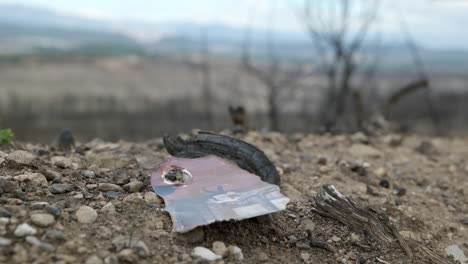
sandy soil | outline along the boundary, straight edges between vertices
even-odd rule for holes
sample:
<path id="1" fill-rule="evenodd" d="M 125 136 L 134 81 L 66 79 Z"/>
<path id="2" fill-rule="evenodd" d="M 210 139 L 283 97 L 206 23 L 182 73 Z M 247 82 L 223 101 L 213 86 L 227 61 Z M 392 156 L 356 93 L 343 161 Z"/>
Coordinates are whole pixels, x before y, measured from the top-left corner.
<path id="1" fill-rule="evenodd" d="M 282 177 L 281 189 L 291 200 L 286 210 L 264 218 L 212 224 L 183 235 L 171 232 L 172 226 L 169 215 L 163 210 L 164 202 L 153 193 L 148 181 L 151 169 L 169 157 L 159 139 L 137 144 L 128 142 L 109 143 L 98 140 L 79 144 L 73 154 L 49 150 L 49 146 L 20 143 L 1 149 L 0 158 L 0 263 L 196 263 L 204 261 L 192 254 L 193 249 L 199 246 L 211 249 L 214 241 L 221 241 L 227 246 L 233 245 L 241 249 L 243 257 L 238 254 L 229 254 L 217 263 L 235 263 L 424 263 L 417 259 L 408 259 L 402 250 L 384 250 L 376 248 L 365 239 L 365 234 L 312 212 L 312 198 L 320 192 L 324 184 L 335 184 L 340 191 L 361 204 L 386 213 L 404 236 L 417 240 L 444 256 L 446 247 L 455 245 L 468 256 L 468 139 L 423 138 L 418 136 L 389 135 L 369 138 L 363 135 L 337 136 L 262 134 L 251 132 L 241 138 L 261 148 L 276 165 Z M 310 248 L 305 239 L 309 228 L 315 238 L 327 242 L 337 249 L 336 254 L 320 248 Z M 26 222 L 32 229 L 23 227 Z"/>

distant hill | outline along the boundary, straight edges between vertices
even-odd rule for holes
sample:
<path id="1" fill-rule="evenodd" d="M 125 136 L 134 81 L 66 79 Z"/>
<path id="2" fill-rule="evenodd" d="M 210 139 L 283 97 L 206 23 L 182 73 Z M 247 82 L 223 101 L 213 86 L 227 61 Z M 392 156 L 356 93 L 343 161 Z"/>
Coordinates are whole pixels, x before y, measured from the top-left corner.
<path id="1" fill-rule="evenodd" d="M 242 46 L 246 33 L 246 29 L 219 24 L 201 24 L 186 22 L 156 24 L 143 21 L 113 20 L 93 19 L 76 15 L 62 13 L 44 8 L 10 4 L 0 4 L 0 55 L 11 54 L 39 53 L 54 54 L 91 54 L 96 55 L 103 53 L 108 55 L 143 54 L 152 54 L 163 55 L 167 54 L 194 53 L 200 52 L 201 41 L 203 34 L 207 39 L 212 55 L 217 56 L 238 57 L 242 51 Z M 292 32 L 275 32 L 274 36 L 278 59 L 300 61 L 310 61 L 317 57 L 312 45 L 306 35 Z M 427 67 L 440 70 L 450 70 L 468 66 L 468 52 L 453 50 L 431 50 L 421 47 L 420 51 Z M 412 66 L 410 56 L 406 46 L 396 43 L 387 44 L 383 46 L 370 45 L 365 48 L 388 59 L 384 65 L 389 69 L 404 69 Z M 266 57 L 265 46 L 271 36 L 267 30 L 255 29 L 249 29 L 252 40 L 251 50 L 254 57 L 261 59 Z"/>

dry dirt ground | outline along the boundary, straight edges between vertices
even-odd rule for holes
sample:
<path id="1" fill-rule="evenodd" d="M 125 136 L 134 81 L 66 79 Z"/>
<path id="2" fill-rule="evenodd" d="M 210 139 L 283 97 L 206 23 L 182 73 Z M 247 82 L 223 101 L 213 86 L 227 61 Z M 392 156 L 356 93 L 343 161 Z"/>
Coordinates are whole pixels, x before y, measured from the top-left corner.
<path id="1" fill-rule="evenodd" d="M 12 146 L 2 148 L 0 154 L 0 263 L 196 263 L 205 261 L 192 255 L 193 248 L 200 246 L 211 249 L 214 241 L 239 247 L 243 256 L 229 254 L 217 263 L 235 263 L 425 263 L 417 258 L 409 259 L 401 249 L 378 249 L 366 240 L 366 234 L 357 230 L 352 230 L 332 219 L 322 217 L 312 211 L 313 199 L 322 189 L 322 185 L 332 183 L 345 195 L 352 197 L 356 202 L 387 214 L 403 236 L 416 240 L 444 256 L 446 247 L 453 246 L 468 254 L 468 139 L 424 138 L 417 136 L 389 135 L 369 138 L 359 134 L 348 136 L 291 135 L 287 136 L 275 133 L 262 134 L 251 132 L 241 138 L 261 148 L 279 169 L 282 179 L 281 189 L 291 200 L 286 210 L 265 218 L 212 224 L 183 235 L 171 232 L 172 226 L 169 215 L 163 210 L 165 204 L 153 192 L 149 183 L 151 169 L 169 157 L 159 139 L 142 143 L 93 141 L 79 144 L 73 153 L 64 153 L 51 150 L 49 146 L 17 143 Z M 311 230 L 315 239 L 326 242 L 337 250 L 335 254 L 322 248 L 308 247 L 306 230 Z"/>

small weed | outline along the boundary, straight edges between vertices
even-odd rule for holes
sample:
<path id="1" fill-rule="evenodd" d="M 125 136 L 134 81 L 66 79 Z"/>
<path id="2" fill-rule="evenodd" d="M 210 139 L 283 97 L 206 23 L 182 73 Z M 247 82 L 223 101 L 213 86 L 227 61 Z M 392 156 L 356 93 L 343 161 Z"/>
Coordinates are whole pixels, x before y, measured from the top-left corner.
<path id="1" fill-rule="evenodd" d="M 13 141 L 14 135 L 13 131 L 10 129 L 1 129 L 0 132 L 0 145 L 5 145 L 9 144 Z"/>

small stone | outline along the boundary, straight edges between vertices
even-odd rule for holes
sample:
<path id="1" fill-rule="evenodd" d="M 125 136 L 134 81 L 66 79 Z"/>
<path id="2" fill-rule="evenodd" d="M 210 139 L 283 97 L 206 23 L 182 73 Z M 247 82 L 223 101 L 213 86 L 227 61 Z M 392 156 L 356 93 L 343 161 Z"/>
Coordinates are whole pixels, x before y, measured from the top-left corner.
<path id="1" fill-rule="evenodd" d="M 222 257 L 216 254 L 210 250 L 204 247 L 195 247 L 192 252 L 192 255 L 196 257 L 199 257 L 205 260 L 209 261 L 213 261 L 221 259 Z"/>
<path id="2" fill-rule="evenodd" d="M 351 237 L 350 237 L 352 241 L 356 242 L 360 241 L 360 236 L 358 234 L 352 233 L 351 232 Z"/>
<path id="3" fill-rule="evenodd" d="M 462 221 L 463 226 L 464 225 L 468 225 L 468 219 L 466 219 Z"/>
<path id="4" fill-rule="evenodd" d="M 35 235 L 37 231 L 32 227 L 28 224 L 26 223 L 22 223 L 24 224 L 20 224 L 16 229 L 15 228 L 14 235 L 18 237 L 22 237 L 30 235 Z"/>
<path id="5" fill-rule="evenodd" d="M 291 236 L 288 236 L 288 239 L 290 243 L 296 243 L 297 241 L 297 237 L 293 235 L 289 235 Z"/>
<path id="6" fill-rule="evenodd" d="M 187 242 L 192 244 L 197 243 L 203 241 L 205 234 L 202 228 L 197 228 L 193 230 L 183 234 L 182 235 Z"/>
<path id="7" fill-rule="evenodd" d="M 225 257 L 228 255 L 228 251 L 226 246 L 223 242 L 219 241 L 214 241 L 212 245 L 212 251 L 216 254 L 220 256 Z"/>
<path id="8" fill-rule="evenodd" d="M 119 260 L 117 256 L 115 255 L 111 255 L 107 256 L 104 260 L 104 263 L 107 264 L 119 264 Z"/>
<path id="9" fill-rule="evenodd" d="M 95 178 L 96 175 L 94 174 L 96 173 L 90 170 L 84 170 L 82 173 L 83 177 L 88 178 Z"/>
<path id="10" fill-rule="evenodd" d="M 123 188 L 115 184 L 109 183 L 100 183 L 98 186 L 98 190 L 105 192 L 110 191 L 123 192 Z"/>
<path id="11" fill-rule="evenodd" d="M 34 236 L 27 236 L 25 240 L 29 243 L 36 246 L 40 246 L 41 242 L 39 239 Z"/>
<path id="12" fill-rule="evenodd" d="M 106 204 L 106 205 L 102 207 L 101 212 L 105 214 L 112 215 L 116 213 L 115 206 L 110 202 Z"/>
<path id="13" fill-rule="evenodd" d="M 123 186 L 124 190 L 131 193 L 140 192 L 144 186 L 144 183 L 140 181 L 132 181 L 127 184 Z"/>
<path id="14" fill-rule="evenodd" d="M 320 157 L 317 162 L 319 165 L 327 165 L 327 159 L 324 157 Z"/>
<path id="15" fill-rule="evenodd" d="M 73 162 L 68 158 L 63 156 L 55 156 L 51 158 L 51 163 L 60 168 L 67 169 L 65 168 L 70 168 L 73 166 Z"/>
<path id="16" fill-rule="evenodd" d="M 301 254 L 301 259 L 304 261 L 308 261 L 310 257 L 310 254 L 309 253 L 301 252 L 300 256 Z"/>
<path id="17" fill-rule="evenodd" d="M 18 150 L 9 154 L 5 159 L 13 162 L 20 165 L 25 165 L 29 166 L 33 164 L 34 159 L 36 158 L 35 155 L 32 154 L 28 152 L 20 150 Z"/>
<path id="18" fill-rule="evenodd" d="M 239 247 L 230 245 L 228 248 L 229 253 L 232 257 L 233 256 L 234 259 L 239 261 L 244 259 L 244 257 L 242 251 Z"/>
<path id="19" fill-rule="evenodd" d="M 47 230 L 45 234 L 46 237 L 52 240 L 57 241 L 65 241 L 65 236 L 63 232 L 59 230 Z"/>
<path id="20" fill-rule="evenodd" d="M 144 194 L 144 198 L 147 202 L 154 203 L 160 205 L 163 203 L 162 199 L 159 197 L 153 192 L 147 192 Z"/>
<path id="21" fill-rule="evenodd" d="M 390 184 L 388 180 L 384 179 L 382 179 L 379 183 L 380 186 L 384 188 L 388 188 L 386 189 L 390 188 Z"/>
<path id="22" fill-rule="evenodd" d="M 331 239 L 332 241 L 336 243 L 341 241 L 341 238 L 340 238 L 336 236 L 332 236 Z"/>
<path id="23" fill-rule="evenodd" d="M 127 248 L 119 252 L 117 256 L 118 257 L 119 263 L 138 263 L 138 257 L 135 253 L 133 249 Z"/>
<path id="24" fill-rule="evenodd" d="M 133 193 L 126 196 L 123 201 L 127 203 L 134 204 L 144 204 L 145 202 L 141 194 L 139 193 Z"/>
<path id="25" fill-rule="evenodd" d="M 82 206 L 77 210 L 76 215 L 77 219 L 79 223 L 86 224 L 92 223 L 97 219 L 98 215 L 96 211 L 92 208 L 88 206 Z"/>
<path id="26" fill-rule="evenodd" d="M 468 261 L 468 259 L 464 254 L 463 250 L 457 245 L 452 245 L 445 248 L 445 252 L 449 255 L 454 257 L 453 258 L 461 263 L 467 263 Z"/>
<path id="27" fill-rule="evenodd" d="M 52 170 L 45 169 L 40 171 L 45 176 L 48 181 L 57 181 L 62 179 L 62 175 L 61 174 L 57 172 Z"/>
<path id="28" fill-rule="evenodd" d="M 0 208 L 0 218 L 3 217 L 10 218 L 12 215 L 10 211 L 5 208 Z"/>
<path id="29" fill-rule="evenodd" d="M 110 199 L 113 199 L 118 198 L 119 194 L 117 192 L 113 191 L 109 191 L 107 192 L 106 192 L 105 196 Z"/>
<path id="30" fill-rule="evenodd" d="M 395 199 L 394 202 L 396 206 L 399 206 L 403 204 L 403 201 L 399 199 Z"/>
<path id="31" fill-rule="evenodd" d="M 51 194 L 62 194 L 70 192 L 74 190 L 74 186 L 71 184 L 54 184 L 49 187 Z"/>
<path id="32" fill-rule="evenodd" d="M 18 183 L 3 179 L 0 178 L 0 194 L 3 192 L 8 193 L 12 193 L 16 191 L 19 188 Z"/>
<path id="33" fill-rule="evenodd" d="M 11 239 L 3 238 L 5 237 L 0 237 L 0 246 L 10 246 L 12 244 L 12 240 Z"/>
<path id="34" fill-rule="evenodd" d="M 402 187 L 396 187 L 394 191 L 394 194 L 398 196 L 402 196 L 406 194 L 406 189 Z"/>
<path id="35" fill-rule="evenodd" d="M 356 157 L 363 158 L 372 158 L 377 159 L 375 158 L 380 158 L 383 156 L 382 152 L 371 146 L 358 143 L 357 144 L 353 144 L 349 149 L 349 153 L 354 156 Z"/>
<path id="36" fill-rule="evenodd" d="M 262 252 L 258 253 L 258 257 L 257 255 L 259 261 L 264 262 L 269 260 L 269 259 L 268 255 L 264 252 Z"/>
<path id="37" fill-rule="evenodd" d="M 44 186 L 48 186 L 48 182 L 45 176 L 39 173 L 28 173 L 20 175 L 14 177 L 14 179 L 19 181 L 30 182 L 31 184 L 32 185 L 36 187 Z"/>
<path id="38" fill-rule="evenodd" d="M 39 214 L 35 214 L 31 215 L 31 220 L 34 225 L 45 228 L 46 227 L 50 226 L 55 223 L 55 219 L 53 215 L 45 213 L 37 213 Z"/>
<path id="39" fill-rule="evenodd" d="M 98 256 L 94 255 L 92 256 L 91 256 L 86 260 L 85 264 L 103 264 L 103 261 Z"/>
<path id="40" fill-rule="evenodd" d="M 377 168 L 374 172 L 374 174 L 379 178 L 381 178 L 387 176 L 387 170 L 385 168 L 381 167 Z"/>
<path id="41" fill-rule="evenodd" d="M 149 249 L 145 243 L 141 240 L 139 240 L 133 247 L 133 248 L 137 253 L 140 257 L 146 257 L 150 255 L 151 253 Z"/>
<path id="42" fill-rule="evenodd" d="M 406 238 L 417 239 L 420 237 L 418 236 L 413 232 L 411 231 L 400 231 L 400 233 L 399 231 L 400 235 Z"/>
<path id="43" fill-rule="evenodd" d="M 43 210 L 48 213 L 56 217 L 59 217 L 61 214 L 62 213 L 60 209 L 55 207 L 51 205 L 46 205 Z"/>

